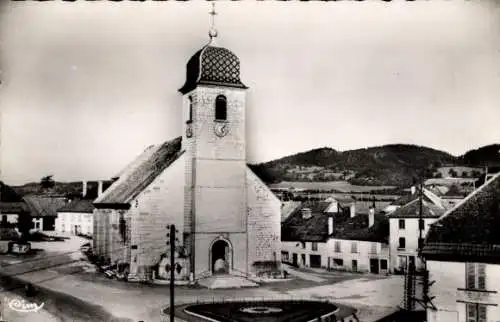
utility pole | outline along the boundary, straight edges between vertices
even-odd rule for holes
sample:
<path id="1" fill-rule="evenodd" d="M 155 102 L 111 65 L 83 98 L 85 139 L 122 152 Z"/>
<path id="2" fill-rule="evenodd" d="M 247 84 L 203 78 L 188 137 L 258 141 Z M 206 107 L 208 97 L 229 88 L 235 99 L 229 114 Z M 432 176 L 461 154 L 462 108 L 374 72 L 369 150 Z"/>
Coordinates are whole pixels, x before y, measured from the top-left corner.
<path id="1" fill-rule="evenodd" d="M 169 229 L 169 233 L 167 233 L 167 237 L 169 237 L 169 241 L 166 242 L 169 247 L 170 251 L 170 322 L 174 322 L 175 317 L 174 308 L 174 298 L 175 276 L 175 252 L 177 237 L 176 239 L 176 235 L 177 229 L 176 231 L 175 225 L 167 225 L 167 229 Z"/>
<path id="2" fill-rule="evenodd" d="M 423 218 L 423 202 L 424 190 L 423 192 L 424 187 L 423 182 L 423 178 L 421 178 L 420 181 L 420 185 L 419 204 L 419 232 L 418 251 L 420 256 L 420 252 L 421 253 L 423 245 L 422 239 L 422 235 L 424 227 Z"/>

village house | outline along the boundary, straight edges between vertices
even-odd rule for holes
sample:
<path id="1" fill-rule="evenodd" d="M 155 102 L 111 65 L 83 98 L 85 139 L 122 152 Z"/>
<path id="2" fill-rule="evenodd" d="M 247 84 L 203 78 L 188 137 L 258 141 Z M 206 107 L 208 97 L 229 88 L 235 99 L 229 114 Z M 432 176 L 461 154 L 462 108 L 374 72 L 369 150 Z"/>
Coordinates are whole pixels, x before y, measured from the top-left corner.
<path id="1" fill-rule="evenodd" d="M 236 55 L 215 43 L 216 33 L 212 31 L 210 35 L 210 43 L 195 53 L 187 63 L 186 83 L 181 87 L 183 116 L 182 127 L 184 132 L 182 136 L 158 145 L 151 146 L 117 176 L 116 181 L 99 197 L 95 200 L 93 249 L 102 261 L 117 265 L 118 269 L 131 280 L 149 280 L 162 272 L 161 267 L 170 247 L 176 247 L 176 265 L 181 273 L 177 278 L 196 280 L 205 277 L 221 274 L 243 277 L 252 277 L 271 267 L 280 271 L 281 239 L 280 234 L 281 212 L 281 202 L 257 176 L 251 171 L 246 162 L 246 86 L 240 81 L 240 62 Z M 175 225 L 177 232 L 177 245 L 167 245 L 168 225 Z"/>
<path id="2" fill-rule="evenodd" d="M 58 195 L 30 195 L 23 198 L 28 208 L 29 215 L 31 216 L 33 224 L 32 225 L 32 229 L 38 231 L 55 231 L 55 221 L 57 217 L 57 212 L 60 208 L 66 204 L 67 200 L 66 196 Z"/>
<path id="3" fill-rule="evenodd" d="M 345 222 L 336 226 L 334 220 L 334 231 L 327 244 L 329 252 L 328 268 L 353 272 L 367 272 L 377 274 L 389 274 L 389 223 L 387 218 L 383 212 L 376 212 L 375 208 L 371 207 L 367 213 L 361 214 L 356 214 L 352 217 L 348 218 Z"/>
<path id="4" fill-rule="evenodd" d="M 283 223 L 281 228 L 282 256 L 282 261 L 300 267 L 326 268 L 328 259 L 327 243 L 329 236 L 332 232 L 334 216 L 337 215 L 337 220 L 340 220 L 340 213 L 326 212 L 331 205 L 331 202 L 321 201 L 304 201 Z"/>
<path id="5" fill-rule="evenodd" d="M 429 289 L 430 307 L 427 311 L 427 322 L 482 322 L 497 321 L 500 316 L 500 205 L 500 174 L 497 174 L 453 208 L 447 211 L 440 219 L 433 223 L 426 237 L 422 254 L 425 258 L 431 284 Z"/>
<path id="6" fill-rule="evenodd" d="M 106 189 L 111 185 L 112 181 L 82 181 L 82 195 L 69 198 L 68 202 L 57 211 L 57 217 L 55 221 L 55 229 L 56 231 L 64 234 L 69 233 L 76 235 L 93 236 L 93 213 L 95 208 L 92 202 Z"/>
<path id="7" fill-rule="evenodd" d="M 20 216 L 25 215 L 32 221 L 31 229 L 39 231 L 54 231 L 55 218 L 57 217 L 57 209 L 64 205 L 67 202 L 65 196 L 47 195 L 32 195 L 23 197 L 16 192 L 10 187 L 0 182 L 1 190 L 1 194 L 0 211 L 1 221 L 4 225 L 8 224 L 18 226 L 20 218 Z"/>
<path id="8" fill-rule="evenodd" d="M 410 201 L 403 206 L 388 214 L 390 234 L 390 269 L 392 273 L 402 273 L 408 269 L 409 265 L 414 264 L 419 271 L 424 265 L 418 257 L 419 248 L 422 244 L 430 225 L 443 215 L 446 210 L 441 201 L 438 197 L 426 189 L 423 189 L 422 204 L 422 216 L 420 216 L 420 190 L 413 187 L 411 196 L 407 197 Z"/>
<path id="9" fill-rule="evenodd" d="M 332 200 L 318 202 L 314 201 L 306 202 L 285 220 L 282 226 L 282 261 L 297 266 L 359 272 L 388 273 L 389 253 L 388 242 L 389 234 L 388 221 L 383 213 L 376 213 L 373 205 L 364 209 L 365 203 L 351 203 L 343 207 L 336 207 Z M 358 213 L 357 206 L 361 208 Z"/>

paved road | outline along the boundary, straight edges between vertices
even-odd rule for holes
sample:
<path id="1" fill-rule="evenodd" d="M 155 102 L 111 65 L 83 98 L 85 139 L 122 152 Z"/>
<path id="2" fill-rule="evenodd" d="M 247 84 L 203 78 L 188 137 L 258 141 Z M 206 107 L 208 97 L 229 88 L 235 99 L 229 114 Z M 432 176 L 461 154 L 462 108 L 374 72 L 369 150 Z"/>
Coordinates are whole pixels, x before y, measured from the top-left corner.
<path id="1" fill-rule="evenodd" d="M 78 254 L 63 254 L 68 251 L 75 250 L 82 241 L 74 242 L 70 243 L 44 245 L 48 250 L 40 260 L 13 264 L 14 259 L 0 256 L 0 260 L 5 266 L 0 268 L 4 274 L 24 273 L 18 278 L 43 286 L 42 290 L 35 299 L 38 303 L 45 302 L 44 313 L 31 321 L 144 321 L 168 321 L 168 317 L 162 317 L 160 311 L 169 304 L 169 286 L 126 283 L 108 279 L 99 274 L 82 272 L 80 267 L 86 264 L 78 261 Z M 378 302 L 372 304 L 388 309 L 396 299 L 383 292 L 390 292 L 390 288 L 400 289 L 397 282 L 386 284 L 370 281 L 375 279 L 353 274 L 327 273 L 301 271 L 297 274 L 302 278 L 291 282 L 275 282 L 259 288 L 224 290 L 195 289 L 184 287 L 176 287 L 176 304 L 188 303 L 201 300 L 232 298 L 261 297 L 266 299 L 327 297 L 334 301 L 341 300 L 343 304 L 361 307 L 367 304 L 366 300 L 360 298 L 368 293 L 371 300 L 380 296 L 389 296 L 382 305 Z M 379 311 L 370 313 L 367 306 L 364 310 L 365 316 L 374 316 Z M 59 265 L 77 260 L 73 267 Z M 363 282 L 357 283 L 360 278 Z"/>
<path id="2" fill-rule="evenodd" d="M 32 243 L 32 248 L 39 248 L 48 249 L 49 251 L 40 252 L 33 256 L 26 258 L 10 255 L 0 255 L 0 299 L 1 303 L 0 307 L 3 319 L 9 322 L 26 321 L 48 322 L 71 321 L 122 321 L 116 319 L 102 308 L 90 302 L 85 302 L 73 296 L 59 292 L 58 287 L 50 288 L 43 287 L 43 283 L 50 280 L 58 283 L 60 278 L 67 275 L 69 270 L 75 270 L 66 264 L 75 262 L 81 265 L 79 258 L 83 257 L 76 249 L 86 240 L 76 239 L 69 242 L 50 243 Z M 28 305 L 43 305 L 39 310 L 28 312 L 21 312 L 15 309 L 15 305 L 9 305 L 13 300 Z M 31 297 L 27 297 L 24 290 L 27 281 L 37 286 L 37 294 Z"/>

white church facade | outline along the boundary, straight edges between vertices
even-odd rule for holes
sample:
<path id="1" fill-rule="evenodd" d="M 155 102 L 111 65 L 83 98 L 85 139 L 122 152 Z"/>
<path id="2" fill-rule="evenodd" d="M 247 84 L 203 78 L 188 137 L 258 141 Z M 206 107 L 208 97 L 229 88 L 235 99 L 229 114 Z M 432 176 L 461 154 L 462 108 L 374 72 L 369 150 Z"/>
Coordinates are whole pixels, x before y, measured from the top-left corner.
<path id="1" fill-rule="evenodd" d="M 232 52 L 215 44 L 216 31 L 212 29 L 210 33 L 211 42 L 194 54 L 187 64 L 186 82 L 179 91 L 182 95 L 183 123 L 184 135 L 160 145 L 148 147 L 139 157 L 120 173 L 120 177 L 95 201 L 93 247 L 95 252 L 104 262 L 117 265 L 129 279 L 148 280 L 164 270 L 158 267 L 168 255 L 168 225 L 174 224 L 178 230 L 177 267 L 176 279 L 197 279 L 220 273 L 247 277 L 254 276 L 268 267 L 280 267 L 281 245 L 281 202 L 270 190 L 248 167 L 246 161 L 246 86 L 240 81 L 240 61 Z"/>

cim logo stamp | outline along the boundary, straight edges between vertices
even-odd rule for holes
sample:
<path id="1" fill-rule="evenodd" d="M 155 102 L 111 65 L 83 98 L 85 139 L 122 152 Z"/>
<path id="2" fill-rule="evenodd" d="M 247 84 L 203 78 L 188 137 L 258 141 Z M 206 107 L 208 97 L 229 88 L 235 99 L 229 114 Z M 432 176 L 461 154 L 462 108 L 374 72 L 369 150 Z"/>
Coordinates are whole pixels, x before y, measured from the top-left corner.
<path id="1" fill-rule="evenodd" d="M 40 304 L 32 303 L 24 301 L 26 300 L 20 299 L 11 299 L 8 303 L 9 308 L 15 311 L 20 312 L 36 312 L 41 309 L 44 305 L 44 303 Z"/>

